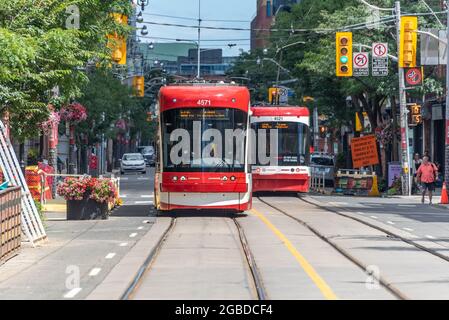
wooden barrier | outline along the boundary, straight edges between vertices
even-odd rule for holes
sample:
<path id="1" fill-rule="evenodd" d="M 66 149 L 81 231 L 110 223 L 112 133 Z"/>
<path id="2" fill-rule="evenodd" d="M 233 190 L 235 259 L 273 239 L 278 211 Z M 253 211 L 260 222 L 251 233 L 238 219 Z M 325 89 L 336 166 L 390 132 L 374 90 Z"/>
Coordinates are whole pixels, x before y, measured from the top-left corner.
<path id="1" fill-rule="evenodd" d="M 373 195 L 373 189 L 377 190 L 377 178 L 375 173 L 367 173 L 366 171 L 354 170 L 338 170 L 336 177 L 336 184 L 335 193 L 342 193 L 346 195 Z"/>
<path id="2" fill-rule="evenodd" d="M 0 264 L 4 262 L 17 254 L 20 248 L 21 242 L 21 187 L 13 187 L 2 191 L 0 191 Z"/>

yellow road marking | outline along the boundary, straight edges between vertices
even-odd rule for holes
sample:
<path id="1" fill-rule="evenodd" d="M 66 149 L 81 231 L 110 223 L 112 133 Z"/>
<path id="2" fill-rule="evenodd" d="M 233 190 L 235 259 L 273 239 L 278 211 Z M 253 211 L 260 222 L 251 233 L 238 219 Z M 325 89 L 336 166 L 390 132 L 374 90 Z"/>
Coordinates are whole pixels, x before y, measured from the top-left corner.
<path id="1" fill-rule="evenodd" d="M 282 232 L 278 229 L 260 212 L 253 208 L 251 211 L 268 226 L 284 244 L 290 252 L 296 259 L 305 272 L 318 288 L 326 299 L 330 300 L 334 300 L 338 299 L 336 295 L 325 281 L 321 277 L 315 270 L 312 266 L 299 252 L 295 247 Z"/>

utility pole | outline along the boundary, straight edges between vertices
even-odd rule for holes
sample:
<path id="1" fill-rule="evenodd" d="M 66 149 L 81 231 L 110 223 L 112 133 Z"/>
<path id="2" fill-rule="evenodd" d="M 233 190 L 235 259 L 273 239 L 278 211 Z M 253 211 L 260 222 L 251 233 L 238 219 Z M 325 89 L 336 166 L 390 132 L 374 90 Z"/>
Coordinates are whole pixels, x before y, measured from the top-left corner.
<path id="1" fill-rule="evenodd" d="M 200 79 L 201 75 L 201 69 L 200 71 L 201 63 L 201 0 L 198 0 L 199 2 L 198 27 L 198 50 L 197 54 L 198 58 L 197 65 L 197 79 Z"/>
<path id="2" fill-rule="evenodd" d="M 445 165 L 444 180 L 447 184 L 449 181 L 449 62 L 447 62 L 446 67 L 446 108 L 445 113 L 446 127 L 445 134 L 446 132 L 445 145 Z M 446 1 L 447 18 L 446 41 L 447 45 L 446 46 L 446 55 L 449 56 L 448 50 L 449 48 L 449 3 Z"/>
<path id="3" fill-rule="evenodd" d="M 314 102 L 313 114 L 314 140 L 314 150 L 317 151 L 318 151 L 319 147 L 319 124 L 318 113 L 318 109 L 315 103 Z"/>
<path id="4" fill-rule="evenodd" d="M 409 134 L 407 116 L 407 106 L 406 91 L 404 75 L 404 70 L 398 62 L 399 91 L 400 117 L 401 139 L 401 154 L 402 176 L 402 194 L 411 196 L 411 190 L 409 146 L 409 141 L 408 136 Z M 401 6 L 399 1 L 395 1 L 395 9 L 397 28 L 397 37 L 398 59 L 402 53 L 400 51 L 401 45 L 400 41 L 401 19 Z"/>

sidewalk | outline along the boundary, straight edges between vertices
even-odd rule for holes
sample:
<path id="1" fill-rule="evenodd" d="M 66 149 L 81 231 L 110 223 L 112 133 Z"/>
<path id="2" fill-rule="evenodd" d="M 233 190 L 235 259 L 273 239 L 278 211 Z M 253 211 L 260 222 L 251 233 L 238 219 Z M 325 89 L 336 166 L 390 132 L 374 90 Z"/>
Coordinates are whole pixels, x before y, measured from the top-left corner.
<path id="1" fill-rule="evenodd" d="M 133 208 L 129 206 L 124 206 L 114 211 L 108 220 L 66 221 L 66 214 L 65 201 L 53 200 L 45 204 L 44 223 L 48 237 L 48 241 L 34 248 L 27 242 L 22 243 L 22 247 L 18 255 L 0 266 L 0 299 L 82 299 L 87 297 L 106 277 L 110 272 L 127 254 L 152 228 L 155 218 L 135 214 Z M 79 288 L 68 286 L 70 276 L 79 275 Z M 126 211 L 126 216 L 122 213 Z"/>
<path id="2" fill-rule="evenodd" d="M 62 198 L 58 199 L 56 199 L 47 201 L 47 203 L 43 205 L 43 211 L 47 221 L 66 220 L 66 201 Z"/>

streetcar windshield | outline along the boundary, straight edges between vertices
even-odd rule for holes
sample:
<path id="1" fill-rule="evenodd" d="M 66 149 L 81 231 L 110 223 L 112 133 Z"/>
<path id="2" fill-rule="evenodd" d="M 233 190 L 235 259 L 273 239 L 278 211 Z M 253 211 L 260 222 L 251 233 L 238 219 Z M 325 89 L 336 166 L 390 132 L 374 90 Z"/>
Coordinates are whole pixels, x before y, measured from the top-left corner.
<path id="1" fill-rule="evenodd" d="M 226 108 L 181 108 L 164 111 L 161 116 L 163 144 L 163 159 L 164 171 L 169 172 L 245 172 L 246 147 L 247 113 L 241 110 Z"/>
<path id="2" fill-rule="evenodd" d="M 258 133 L 261 129 L 265 129 L 266 139 L 266 150 L 259 150 L 260 143 L 257 143 L 257 154 L 262 153 L 268 154 L 268 150 L 270 150 L 270 134 L 275 130 L 277 130 L 278 141 L 277 162 L 277 166 L 294 166 L 309 165 L 310 157 L 310 151 L 309 147 L 310 141 L 310 134 L 309 127 L 303 123 L 293 122 L 259 122 L 257 123 L 253 123 L 252 127 L 256 132 L 258 139 L 261 137 Z M 264 157 L 257 156 L 256 164 L 261 165 L 267 165 L 258 161 Z"/>

